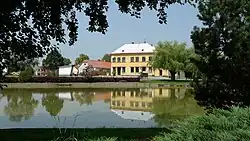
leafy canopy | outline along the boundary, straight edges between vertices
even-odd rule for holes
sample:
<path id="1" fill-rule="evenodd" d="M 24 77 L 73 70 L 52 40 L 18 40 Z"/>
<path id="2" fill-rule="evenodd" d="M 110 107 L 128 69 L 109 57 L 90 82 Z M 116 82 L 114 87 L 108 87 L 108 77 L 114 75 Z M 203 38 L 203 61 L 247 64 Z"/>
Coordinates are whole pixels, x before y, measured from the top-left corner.
<path id="1" fill-rule="evenodd" d="M 84 60 L 89 60 L 89 56 L 85 54 L 80 54 L 79 57 L 76 58 L 75 63 L 77 65 L 81 65 L 79 64 L 83 63 Z"/>
<path id="2" fill-rule="evenodd" d="M 102 61 L 111 62 L 111 55 L 109 54 L 105 54 L 102 59 Z"/>
<path id="3" fill-rule="evenodd" d="M 0 19 L 5 19 L 0 21 L 0 30 L 1 28 L 0 37 L 0 74 L 2 74 L 3 69 L 6 68 L 9 63 L 13 58 L 17 58 L 19 60 L 24 60 L 43 56 L 48 53 L 56 47 L 57 47 L 58 43 L 64 43 L 68 42 L 71 46 L 77 41 L 78 31 L 78 27 L 77 12 L 83 12 L 89 19 L 89 27 L 86 29 L 91 32 L 100 32 L 104 34 L 107 32 L 108 25 L 106 13 L 108 10 L 108 0 L 10 0 L 0 4 Z M 160 23 L 166 23 L 167 19 L 166 20 L 167 15 L 165 11 L 171 4 L 186 4 L 184 3 L 194 4 L 193 0 L 167 0 L 169 1 L 161 0 L 114 0 L 118 4 L 119 10 L 123 13 L 129 13 L 131 16 L 140 17 L 140 13 L 144 7 L 149 7 L 151 10 L 158 11 L 157 17 L 158 17 Z M 66 33 L 69 38 L 66 41 Z M 55 44 L 50 43 L 53 40 Z"/>
<path id="4" fill-rule="evenodd" d="M 194 60 L 194 62 L 203 76 L 202 82 L 196 81 L 194 86 L 197 100 L 198 100 L 200 104 L 209 108 L 213 107 L 222 108 L 227 108 L 233 105 L 244 106 L 250 106 L 250 100 L 250 49 L 250 4 L 250 0 L 223 0 L 219 1 L 213 0 L 204 1 L 199 3 L 199 18 L 205 27 L 201 28 L 195 27 L 191 36 L 198 59 Z"/>
<path id="5" fill-rule="evenodd" d="M 158 68 L 168 70 L 171 74 L 171 79 L 174 80 L 175 74 L 179 71 L 184 71 L 185 69 L 185 62 L 189 57 L 186 47 L 186 43 L 179 43 L 176 41 L 167 41 L 163 42 L 158 42 L 157 47 L 156 45 L 155 53 L 153 57 L 153 61 L 151 63 L 154 68 Z"/>
<path id="6" fill-rule="evenodd" d="M 57 49 L 55 49 L 51 51 L 43 61 L 43 66 L 51 70 L 55 70 L 58 69 L 59 66 L 63 66 L 67 64 L 65 64 L 65 59 L 60 53 Z M 66 63 L 68 63 L 67 61 Z"/>

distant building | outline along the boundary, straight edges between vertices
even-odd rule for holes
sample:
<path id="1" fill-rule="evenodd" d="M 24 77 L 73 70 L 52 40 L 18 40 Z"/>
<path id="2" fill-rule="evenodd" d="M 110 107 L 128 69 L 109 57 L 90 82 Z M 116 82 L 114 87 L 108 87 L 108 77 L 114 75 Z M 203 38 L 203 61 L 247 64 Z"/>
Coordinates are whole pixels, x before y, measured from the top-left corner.
<path id="1" fill-rule="evenodd" d="M 154 46 L 147 43 L 140 43 L 138 44 L 132 43 L 130 44 L 125 44 L 111 53 L 111 65 L 112 69 L 111 70 L 111 74 L 120 76 L 121 75 L 140 75 L 141 72 L 146 73 L 150 76 L 164 76 L 169 77 L 169 74 L 167 70 L 159 69 L 152 68 L 149 63 L 152 59 L 154 52 L 155 48 Z"/>
<path id="2" fill-rule="evenodd" d="M 110 72 L 111 64 L 112 63 L 103 61 L 97 60 L 86 60 L 79 66 L 78 70 L 79 74 L 83 73 L 86 69 L 90 69 L 90 67 L 92 71 L 100 72 L 104 72 L 107 76 Z"/>
<path id="3" fill-rule="evenodd" d="M 35 72 L 35 75 L 38 76 L 47 76 L 49 72 L 50 71 L 46 68 L 41 66 L 37 68 Z"/>
<path id="4" fill-rule="evenodd" d="M 75 77 L 78 73 L 78 69 L 74 66 L 76 65 L 69 65 L 65 66 L 59 66 L 59 76 L 74 76 L 75 74 Z"/>

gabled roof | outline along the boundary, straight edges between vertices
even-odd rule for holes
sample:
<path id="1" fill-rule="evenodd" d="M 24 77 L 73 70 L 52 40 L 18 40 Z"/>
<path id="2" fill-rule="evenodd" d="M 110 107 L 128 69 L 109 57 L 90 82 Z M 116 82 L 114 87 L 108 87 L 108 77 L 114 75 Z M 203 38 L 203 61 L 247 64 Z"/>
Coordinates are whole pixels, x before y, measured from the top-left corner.
<path id="1" fill-rule="evenodd" d="M 116 54 L 131 53 L 153 53 L 155 49 L 155 47 L 154 46 L 147 43 L 140 43 L 138 44 L 132 43 L 130 44 L 125 44 L 111 53 L 112 54 Z"/>
<path id="2" fill-rule="evenodd" d="M 91 67 L 95 68 L 110 69 L 111 67 L 111 62 L 100 61 L 96 60 L 86 60 L 82 63 L 88 63 L 86 64 L 93 66 Z"/>
<path id="3" fill-rule="evenodd" d="M 154 116 L 154 114 L 150 112 L 136 111 L 120 110 L 116 110 L 112 109 L 111 111 L 122 117 L 123 119 L 138 120 L 147 121 L 153 118 Z"/>

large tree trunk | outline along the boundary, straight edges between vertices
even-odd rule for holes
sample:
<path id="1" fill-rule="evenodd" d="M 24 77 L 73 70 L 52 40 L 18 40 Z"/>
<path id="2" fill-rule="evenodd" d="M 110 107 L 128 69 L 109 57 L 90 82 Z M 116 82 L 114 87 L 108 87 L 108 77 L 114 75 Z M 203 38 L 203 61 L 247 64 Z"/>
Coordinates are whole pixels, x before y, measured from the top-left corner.
<path id="1" fill-rule="evenodd" d="M 175 81 L 175 77 L 176 71 L 169 71 L 171 76 L 171 81 Z"/>

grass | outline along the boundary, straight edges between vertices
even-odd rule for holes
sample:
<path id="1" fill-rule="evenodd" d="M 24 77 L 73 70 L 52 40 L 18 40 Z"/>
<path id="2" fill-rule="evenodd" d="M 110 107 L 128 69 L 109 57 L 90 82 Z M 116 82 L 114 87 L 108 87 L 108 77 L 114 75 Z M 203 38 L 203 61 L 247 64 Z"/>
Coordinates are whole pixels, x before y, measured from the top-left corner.
<path id="1" fill-rule="evenodd" d="M 153 83 L 164 84 L 177 85 L 181 85 L 190 84 L 191 80 L 177 80 L 173 81 L 169 80 L 142 80 L 141 83 Z"/>
<path id="2" fill-rule="evenodd" d="M 54 128 L 56 129 L 2 129 L 0 130 L 0 134 L 1 140 L 6 141 L 86 141 L 118 141 L 129 140 L 127 141 L 134 140 L 149 140 L 156 136 L 161 134 L 164 131 L 166 131 L 166 129 L 160 128 L 102 128 L 88 129 L 72 129 L 66 129 L 62 128 L 60 129 Z"/>

